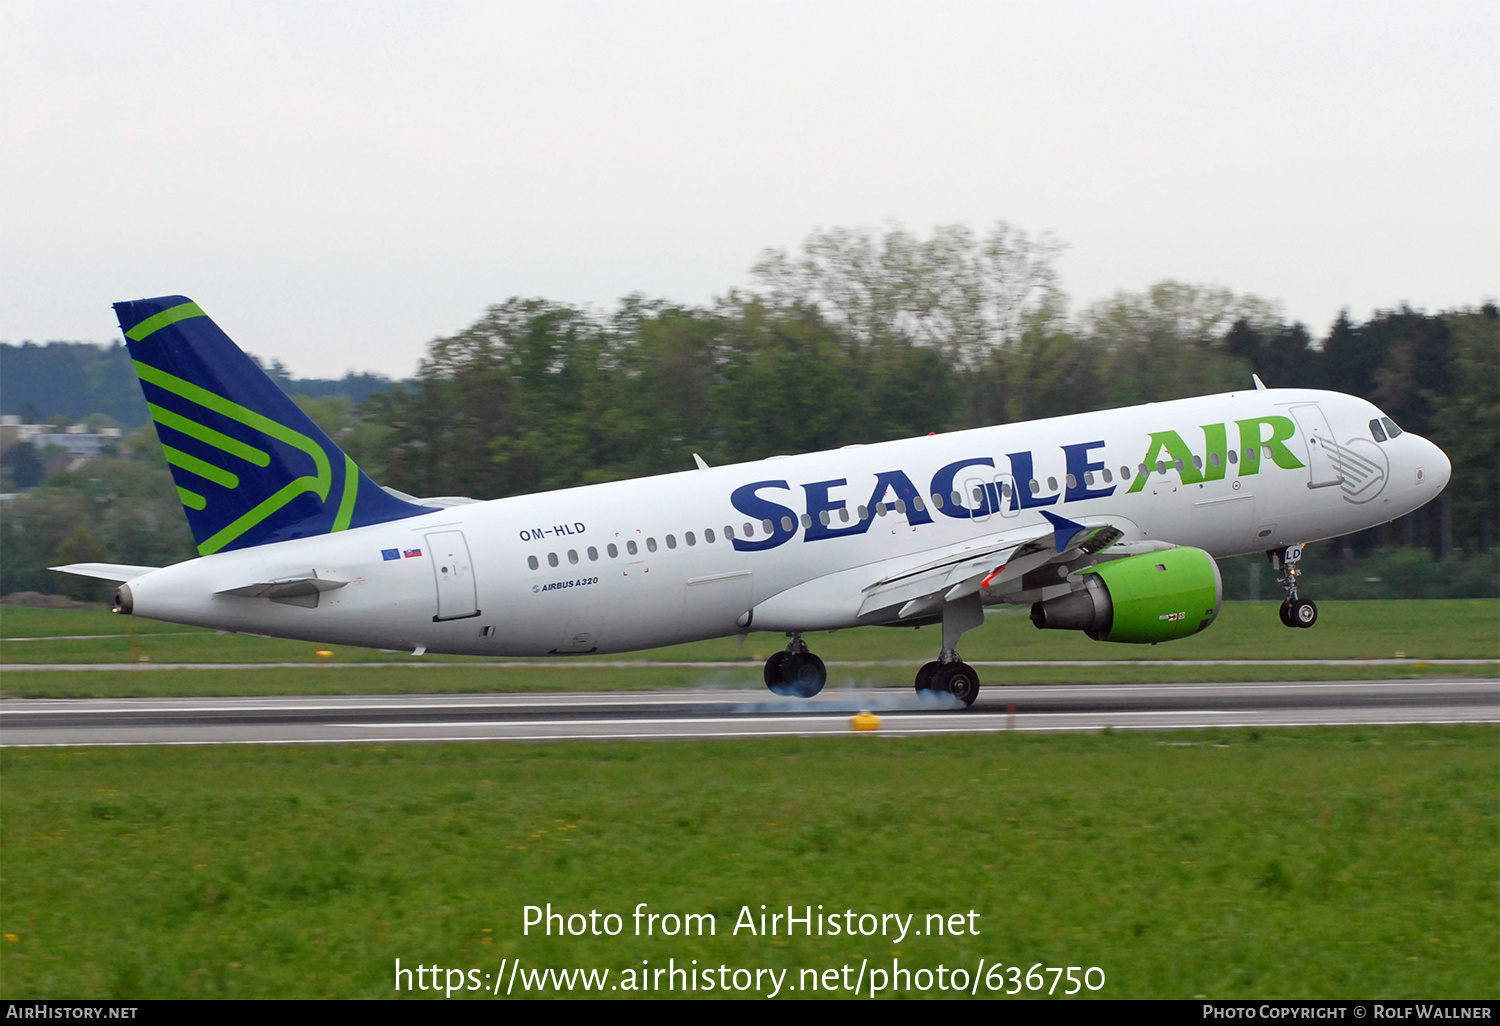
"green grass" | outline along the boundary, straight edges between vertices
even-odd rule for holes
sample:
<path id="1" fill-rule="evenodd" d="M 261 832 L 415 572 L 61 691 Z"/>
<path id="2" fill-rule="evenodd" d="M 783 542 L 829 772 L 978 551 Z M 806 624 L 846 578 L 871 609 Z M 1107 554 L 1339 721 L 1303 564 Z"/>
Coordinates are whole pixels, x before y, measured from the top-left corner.
<path id="1" fill-rule="evenodd" d="M 970 660 L 1237 659 L 1391 658 L 1399 652 L 1410 658 L 1500 659 L 1500 599 L 1458 600 L 1331 602 L 1322 605 L 1320 623 L 1311 630 L 1289 630 L 1280 624 L 1274 603 L 1226 602 L 1219 620 L 1208 630 L 1193 637 L 1154 647 L 1093 642 L 1076 632 L 1036 631 L 1023 607 L 1005 607 L 991 612 L 984 625 L 964 636 L 963 655 Z M 135 653 L 155 662 L 313 662 L 319 647 L 330 647 L 337 662 L 407 661 L 411 655 L 199 631 L 100 612 L 6 608 L 0 615 L 0 663 L 131 662 Z M 938 627 L 916 629 L 868 628 L 807 636 L 815 651 L 827 660 L 897 660 L 919 663 L 934 657 L 941 640 Z M 785 642 L 779 634 L 752 634 L 742 647 L 734 637 L 636 653 L 624 658 L 678 661 L 762 660 Z M 111 634 L 99 640 L 22 641 L 18 638 Z M 427 660 L 463 659 L 427 656 Z"/>
<path id="2" fill-rule="evenodd" d="M 988 963 L 1102 966 L 1108 978 L 1102 997 L 1500 997 L 1497 861 L 1500 733 L 1493 727 L 1407 727 L 898 739 L 885 737 L 697 743 L 1 750 L 0 987 L 4 997 L 390 997 L 395 961 L 494 972 L 507 957 L 531 967 L 623 968 L 699 959 L 699 965 L 820 969 L 900 958 L 909 969 Z M 979 911 L 979 937 L 769 938 L 729 935 L 742 905 L 919 914 Z M 656 912 L 713 912 L 719 933 L 707 938 L 523 937 L 522 905 L 626 914 L 643 900 Z"/>

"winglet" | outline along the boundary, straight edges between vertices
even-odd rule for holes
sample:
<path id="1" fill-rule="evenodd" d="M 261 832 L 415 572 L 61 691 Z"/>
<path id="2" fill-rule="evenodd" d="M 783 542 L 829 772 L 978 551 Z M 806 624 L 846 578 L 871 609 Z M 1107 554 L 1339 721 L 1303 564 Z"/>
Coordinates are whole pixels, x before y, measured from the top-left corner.
<path id="1" fill-rule="evenodd" d="M 1252 373 L 1252 379 L 1256 390 L 1268 390 L 1266 386 L 1257 374 Z"/>
<path id="2" fill-rule="evenodd" d="M 1054 530 L 1056 551 L 1060 553 L 1064 551 L 1070 541 L 1080 532 L 1086 529 L 1085 526 L 1045 510 L 1039 510 L 1042 514 L 1053 526 Z"/>

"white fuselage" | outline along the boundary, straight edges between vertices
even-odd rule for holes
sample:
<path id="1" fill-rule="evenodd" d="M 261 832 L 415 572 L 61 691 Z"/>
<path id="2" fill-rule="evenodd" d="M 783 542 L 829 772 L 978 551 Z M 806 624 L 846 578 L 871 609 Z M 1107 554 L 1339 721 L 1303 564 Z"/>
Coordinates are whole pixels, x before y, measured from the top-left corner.
<path id="1" fill-rule="evenodd" d="M 456 506 L 385 524 L 205 556 L 130 581 L 135 614 L 174 622 L 332 643 L 481 655 L 530 655 L 623 651 L 731 634 L 744 629 L 825 630 L 858 625 L 861 590 L 904 561 L 918 563 L 924 553 L 1031 526 L 1047 531 L 1042 510 L 1088 525 L 1109 523 L 1125 532 L 1123 542 L 1157 541 L 1197 546 L 1220 558 L 1338 536 L 1393 520 L 1433 499 L 1447 482 L 1451 467 L 1439 448 L 1410 432 L 1378 443 L 1368 426 L 1381 412 L 1364 400 L 1331 392 L 1282 389 L 1248 391 L 950 433 Z M 343 585 L 320 593 L 315 607 L 219 593 L 251 584 L 308 577 Z M 816 605 L 775 603 L 775 597 L 824 578 L 829 582 Z M 1003 589 L 984 601 L 1006 601 Z"/>

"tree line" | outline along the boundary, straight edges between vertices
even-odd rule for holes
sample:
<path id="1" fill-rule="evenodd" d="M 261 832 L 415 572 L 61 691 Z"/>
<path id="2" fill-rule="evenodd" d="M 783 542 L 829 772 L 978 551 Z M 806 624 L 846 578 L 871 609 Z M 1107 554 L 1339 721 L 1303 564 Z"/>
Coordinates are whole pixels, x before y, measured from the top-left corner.
<path id="1" fill-rule="evenodd" d="M 1143 292 L 1121 292 L 1070 313 L 1055 270 L 1062 244 L 1000 224 L 981 236 L 961 226 L 938 228 L 925 238 L 895 226 L 882 231 L 835 229 L 812 234 L 798 254 L 768 250 L 752 269 L 750 284 L 701 307 L 630 295 L 609 312 L 532 297 L 498 303 L 467 330 L 431 343 L 415 377 L 358 400 L 347 394 L 302 395 L 298 402 L 379 482 L 418 496 L 465 495 L 483 499 L 692 468 L 694 452 L 714 464 L 1241 389 L 1258 373 L 1267 385 L 1326 388 L 1370 398 L 1403 426 L 1435 440 L 1454 460 L 1453 480 L 1439 505 L 1341 544 L 1342 560 L 1380 545 L 1420 545 L 1449 560 L 1492 550 L 1500 509 L 1500 313 L 1494 305 L 1435 313 L 1393 309 L 1356 321 L 1346 310 L 1322 336 L 1284 318 L 1277 303 L 1225 289 L 1164 281 Z M 46 561 L 101 559 L 152 564 L 193 554 L 159 449 L 148 427 L 126 447 L 135 470 L 118 478 L 95 463 L 49 479 L 0 521 L 0 592 L 44 585 Z M 1445 570 L 1467 593 L 1494 593 L 1496 572 Z M 140 502 L 151 511 L 143 520 L 130 511 Z"/>
<path id="2" fill-rule="evenodd" d="M 331 427 L 350 433 L 363 424 L 356 459 L 390 485 L 415 494 L 493 497 L 692 468 L 694 452 L 715 464 L 1246 388 L 1253 371 L 1268 385 L 1325 388 L 1368 397 L 1404 427 L 1433 439 L 1453 458 L 1454 476 L 1440 513 L 1420 516 L 1420 539 L 1404 529 L 1387 539 L 1484 552 L 1492 547 L 1500 504 L 1495 481 L 1500 455 L 1500 316 L 1495 305 L 1431 314 L 1402 308 L 1357 321 L 1345 310 L 1321 338 L 1283 318 L 1276 303 L 1218 288 L 1163 281 L 1142 293 L 1120 292 L 1070 316 L 1053 267 L 1061 246 L 1002 225 L 981 238 L 962 227 L 939 228 L 926 240 L 898 228 L 877 232 L 837 229 L 812 235 L 800 255 L 769 251 L 753 269 L 753 284 L 700 308 L 630 296 L 609 314 L 542 299 L 513 299 L 491 308 L 470 329 L 433 342 L 415 378 L 367 401 Z"/>

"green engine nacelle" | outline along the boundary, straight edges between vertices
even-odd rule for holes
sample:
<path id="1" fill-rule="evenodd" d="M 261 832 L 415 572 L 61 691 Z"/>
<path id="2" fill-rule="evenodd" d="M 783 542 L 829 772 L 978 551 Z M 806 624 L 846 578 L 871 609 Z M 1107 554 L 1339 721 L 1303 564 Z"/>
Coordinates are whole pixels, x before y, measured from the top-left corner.
<path id="1" fill-rule="evenodd" d="M 1030 617 L 1039 629 L 1082 630 L 1095 640 L 1131 643 L 1155 643 L 1190 636 L 1208 627 L 1217 616 L 1222 598 L 1222 583 L 1216 563 L 1208 553 L 1192 547 L 1179 547 L 1104 562 L 1083 571 L 1083 586 L 1067 595 L 1033 604 Z"/>

